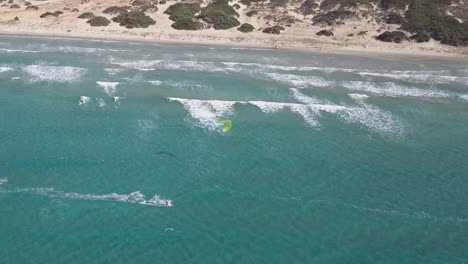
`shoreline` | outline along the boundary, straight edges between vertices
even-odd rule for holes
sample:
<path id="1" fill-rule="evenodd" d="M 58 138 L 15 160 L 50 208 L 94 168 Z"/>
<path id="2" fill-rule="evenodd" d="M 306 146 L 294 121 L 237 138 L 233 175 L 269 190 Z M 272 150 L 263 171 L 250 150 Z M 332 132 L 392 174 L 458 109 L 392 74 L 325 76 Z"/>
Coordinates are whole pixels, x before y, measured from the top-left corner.
<path id="1" fill-rule="evenodd" d="M 0 37 L 37 38 L 62 39 L 92 41 L 132 43 L 168 45 L 172 44 L 176 45 L 185 46 L 214 47 L 230 48 L 261 49 L 274 51 L 274 50 L 320 54 L 341 55 L 377 58 L 387 60 L 401 60 L 403 59 L 431 61 L 454 62 L 464 63 L 468 62 L 468 55 L 458 53 L 428 54 L 429 55 L 416 54 L 408 50 L 403 51 L 395 49 L 395 52 L 379 51 L 371 49 L 380 47 L 359 48 L 351 48 L 328 45 L 323 45 L 322 47 L 306 46 L 299 47 L 295 46 L 283 47 L 289 43 L 275 47 L 272 47 L 266 43 L 262 44 L 258 43 L 239 42 L 229 41 L 225 42 L 208 39 L 204 40 L 210 44 L 200 40 L 179 40 L 157 39 L 150 39 L 139 36 L 130 37 L 126 36 L 95 36 L 83 34 L 57 33 L 21 32 L 13 32 L 0 30 Z"/>

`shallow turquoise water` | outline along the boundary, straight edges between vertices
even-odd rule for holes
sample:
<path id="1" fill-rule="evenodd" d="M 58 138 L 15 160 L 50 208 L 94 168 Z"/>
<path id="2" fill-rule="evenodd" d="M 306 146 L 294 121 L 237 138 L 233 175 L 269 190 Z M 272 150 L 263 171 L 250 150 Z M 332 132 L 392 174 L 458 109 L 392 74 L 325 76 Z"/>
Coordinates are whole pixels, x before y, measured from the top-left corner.
<path id="1" fill-rule="evenodd" d="M 1 37 L 0 45 L 0 263 L 468 263 L 468 67 L 462 64 L 417 60 L 399 61 L 360 57 L 323 55 L 281 51 L 135 44 L 65 40 L 14 38 Z M 219 119 L 232 119 L 233 128 L 224 134 Z M 165 207 L 167 200 L 172 200 L 173 207 Z"/>

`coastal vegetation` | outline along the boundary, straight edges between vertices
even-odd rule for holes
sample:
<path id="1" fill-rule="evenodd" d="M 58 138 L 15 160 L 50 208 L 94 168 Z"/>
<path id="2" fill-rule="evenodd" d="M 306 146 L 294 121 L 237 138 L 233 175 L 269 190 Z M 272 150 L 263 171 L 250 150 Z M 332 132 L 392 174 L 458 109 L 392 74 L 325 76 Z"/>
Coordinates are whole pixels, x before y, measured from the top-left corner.
<path id="1" fill-rule="evenodd" d="M 281 32 L 281 31 L 285 30 L 285 28 L 281 26 L 277 25 L 274 26 L 265 28 L 262 32 L 264 33 L 271 34 L 280 34 Z"/>
<path id="2" fill-rule="evenodd" d="M 240 22 L 236 19 L 239 15 L 232 6 L 230 6 L 227 0 L 215 0 L 206 6 L 207 7 L 202 8 L 199 17 L 201 19 L 207 23 L 212 25 L 217 30 L 223 29 L 227 29 L 239 26 Z"/>
<path id="3" fill-rule="evenodd" d="M 120 26 L 123 26 L 130 29 L 135 28 L 146 28 L 157 23 L 156 22 L 155 20 L 148 16 L 143 12 L 139 11 L 131 11 L 126 13 L 122 13 L 112 19 L 113 22 L 119 23 Z"/>
<path id="4" fill-rule="evenodd" d="M 238 31 L 245 33 L 253 32 L 255 28 L 254 27 L 254 26 L 248 23 L 245 23 L 241 25 L 238 29 Z"/>
<path id="5" fill-rule="evenodd" d="M 94 17 L 87 21 L 90 25 L 91 26 L 95 27 L 108 26 L 111 22 L 106 18 L 102 16 L 96 16 L 98 17 Z"/>
<path id="6" fill-rule="evenodd" d="M 95 15 L 91 12 L 87 12 L 83 13 L 76 18 L 83 19 L 90 19 L 94 17 Z"/>

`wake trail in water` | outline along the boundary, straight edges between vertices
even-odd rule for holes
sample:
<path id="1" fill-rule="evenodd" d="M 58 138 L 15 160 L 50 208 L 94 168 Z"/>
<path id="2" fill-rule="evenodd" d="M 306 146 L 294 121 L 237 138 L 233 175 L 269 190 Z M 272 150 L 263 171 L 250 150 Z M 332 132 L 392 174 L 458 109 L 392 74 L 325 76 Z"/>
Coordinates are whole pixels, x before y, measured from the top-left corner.
<path id="1" fill-rule="evenodd" d="M 163 207 L 168 207 L 172 206 L 172 202 L 173 201 L 161 198 L 159 195 L 154 195 L 152 198 L 148 199 L 143 194 L 138 191 L 127 194 L 119 194 L 115 193 L 105 194 L 85 194 L 73 192 L 69 192 L 57 191 L 52 188 L 17 188 L 13 189 L 0 189 L 0 193 L 22 193 L 38 195 L 45 196 L 51 198 L 67 199 L 76 200 L 99 201 L 109 201 L 145 205 Z M 7 183 L 7 179 L 0 179 L 0 185 Z"/>

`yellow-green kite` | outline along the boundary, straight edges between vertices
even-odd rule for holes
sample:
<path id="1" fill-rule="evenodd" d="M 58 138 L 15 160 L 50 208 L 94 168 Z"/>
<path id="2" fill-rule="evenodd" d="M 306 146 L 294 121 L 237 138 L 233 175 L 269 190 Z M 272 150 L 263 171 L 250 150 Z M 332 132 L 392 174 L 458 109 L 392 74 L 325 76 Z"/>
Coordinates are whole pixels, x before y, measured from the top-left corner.
<path id="1" fill-rule="evenodd" d="M 232 125 L 232 121 L 230 120 L 220 120 L 217 122 L 222 123 L 226 124 L 225 125 L 222 131 L 224 132 L 228 132 L 231 129 Z"/>

